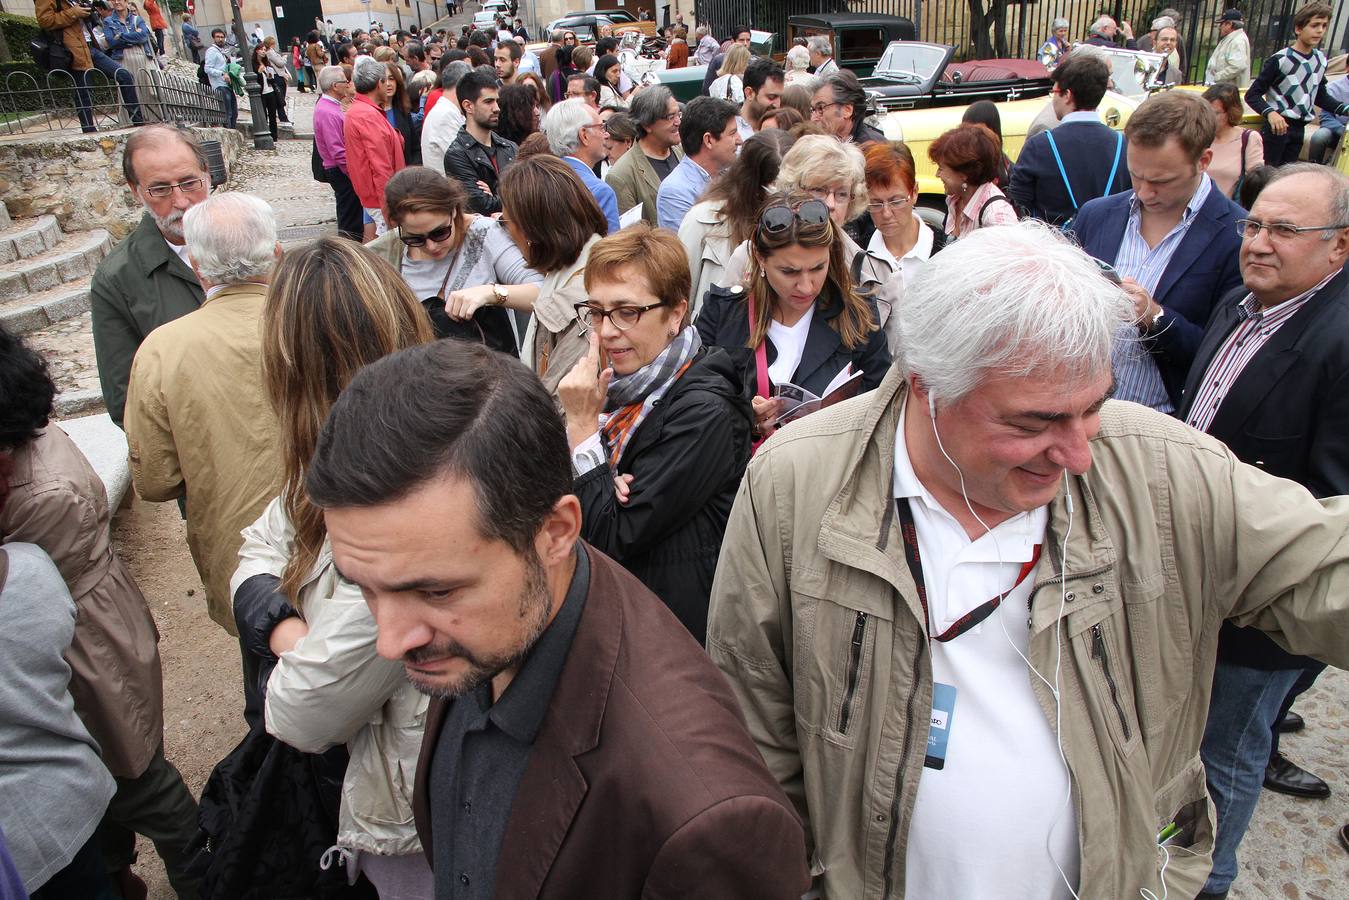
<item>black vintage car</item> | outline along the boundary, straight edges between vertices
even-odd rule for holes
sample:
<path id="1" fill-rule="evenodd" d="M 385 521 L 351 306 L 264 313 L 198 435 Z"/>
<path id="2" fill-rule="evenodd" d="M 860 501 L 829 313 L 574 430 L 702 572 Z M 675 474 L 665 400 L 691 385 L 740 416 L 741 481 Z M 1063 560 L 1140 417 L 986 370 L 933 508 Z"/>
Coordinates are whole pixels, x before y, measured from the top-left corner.
<path id="1" fill-rule="evenodd" d="M 917 29 L 912 20 L 899 16 L 863 13 L 816 14 L 789 16 L 785 47 L 791 48 L 796 39 L 822 35 L 830 39 L 835 61 L 841 68 L 850 69 L 860 78 L 870 75 L 890 43 L 896 41 L 915 41 L 918 37 Z"/>
<path id="2" fill-rule="evenodd" d="M 876 112 L 946 106 L 965 106 L 983 99 L 999 102 L 1048 96 L 1053 84 L 1042 64 L 1034 60 L 1006 59 L 977 60 L 956 64 L 951 62 L 954 51 L 953 46 L 913 41 L 894 41 L 886 47 L 870 76 L 860 79 L 870 98 L 870 104 Z"/>

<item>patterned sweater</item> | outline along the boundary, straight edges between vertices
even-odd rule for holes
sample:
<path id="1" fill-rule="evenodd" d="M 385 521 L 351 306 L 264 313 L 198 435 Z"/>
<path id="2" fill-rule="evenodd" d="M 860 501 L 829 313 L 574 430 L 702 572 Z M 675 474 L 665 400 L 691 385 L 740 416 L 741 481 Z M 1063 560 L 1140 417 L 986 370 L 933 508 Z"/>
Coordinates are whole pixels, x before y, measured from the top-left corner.
<path id="1" fill-rule="evenodd" d="M 1310 123 L 1316 118 L 1313 106 L 1337 114 L 1349 113 L 1349 104 L 1343 104 L 1331 97 L 1326 91 L 1326 79 L 1327 57 L 1317 48 L 1308 57 L 1290 46 L 1268 57 L 1245 95 L 1246 103 L 1262 116 L 1273 110 L 1292 122 Z"/>

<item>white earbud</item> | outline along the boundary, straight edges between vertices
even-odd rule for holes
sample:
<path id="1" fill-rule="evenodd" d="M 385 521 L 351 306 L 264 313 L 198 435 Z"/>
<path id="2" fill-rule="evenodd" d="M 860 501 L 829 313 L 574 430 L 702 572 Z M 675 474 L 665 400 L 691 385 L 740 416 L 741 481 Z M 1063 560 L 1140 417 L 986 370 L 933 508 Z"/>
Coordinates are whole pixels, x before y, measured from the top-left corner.
<path id="1" fill-rule="evenodd" d="M 935 400 L 932 394 L 929 392 L 928 402 L 930 417 L 935 420 Z"/>

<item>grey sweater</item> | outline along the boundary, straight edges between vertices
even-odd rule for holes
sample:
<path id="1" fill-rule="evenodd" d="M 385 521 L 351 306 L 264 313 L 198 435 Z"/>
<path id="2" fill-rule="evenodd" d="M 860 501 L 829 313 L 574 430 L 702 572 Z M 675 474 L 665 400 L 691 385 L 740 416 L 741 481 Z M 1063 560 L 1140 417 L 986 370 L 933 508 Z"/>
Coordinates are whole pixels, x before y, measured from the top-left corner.
<path id="1" fill-rule="evenodd" d="M 8 543 L 2 548 L 8 559 L 8 573 L 0 593 L 0 799 L 0 823 L 27 891 L 33 892 L 66 866 L 96 829 L 115 790 L 115 782 L 100 759 L 98 747 L 78 717 L 68 688 L 71 671 L 63 656 L 74 635 L 76 607 L 57 568 L 39 547 L 24 543 Z"/>

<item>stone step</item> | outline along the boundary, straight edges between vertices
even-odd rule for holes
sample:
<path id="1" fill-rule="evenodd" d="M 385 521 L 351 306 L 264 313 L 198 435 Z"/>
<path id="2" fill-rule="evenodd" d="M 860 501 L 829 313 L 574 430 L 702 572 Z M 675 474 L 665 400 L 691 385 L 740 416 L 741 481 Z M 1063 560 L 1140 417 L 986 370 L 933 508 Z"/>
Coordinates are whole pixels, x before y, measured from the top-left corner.
<path id="1" fill-rule="evenodd" d="M 74 282 L 91 275 L 113 246 L 110 236 L 103 228 L 69 234 L 52 249 L 33 257 L 0 265 L 0 303 L 20 300 L 31 294 L 46 291 L 66 283 Z"/>
<path id="2" fill-rule="evenodd" d="M 53 248 L 59 243 L 63 235 L 54 215 L 42 215 L 38 217 L 14 221 L 7 227 L 0 231 L 0 264 L 8 263 L 33 257 Z"/>
<path id="3" fill-rule="evenodd" d="M 16 301 L 0 305 L 0 324 L 12 334 L 24 334 L 45 328 L 88 311 L 90 307 L 90 275 L 47 290 L 29 294 Z"/>

